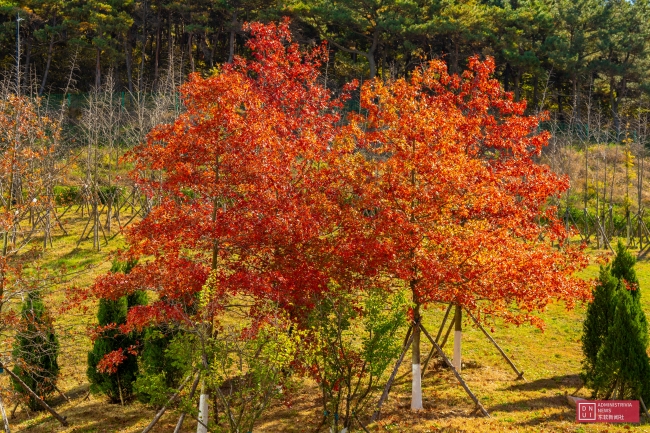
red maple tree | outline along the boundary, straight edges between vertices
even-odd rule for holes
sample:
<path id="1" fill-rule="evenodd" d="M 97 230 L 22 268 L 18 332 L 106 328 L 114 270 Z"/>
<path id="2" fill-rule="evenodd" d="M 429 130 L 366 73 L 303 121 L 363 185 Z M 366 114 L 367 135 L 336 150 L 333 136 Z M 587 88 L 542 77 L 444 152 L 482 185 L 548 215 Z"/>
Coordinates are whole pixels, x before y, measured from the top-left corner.
<path id="1" fill-rule="evenodd" d="M 524 116 L 525 102 L 515 102 L 491 76 L 494 70 L 494 59 L 482 61 L 474 57 L 469 60 L 469 69 L 460 76 L 449 74 L 443 61 L 433 61 L 414 72 L 409 79 L 400 79 L 386 84 L 380 80 L 368 81 L 361 90 L 361 112 L 352 116 L 337 142 L 344 155 L 340 165 L 345 168 L 345 183 L 355 198 L 347 216 L 347 225 L 360 235 L 355 245 L 363 248 L 352 255 L 366 259 L 368 274 L 389 291 L 408 288 L 413 296 L 413 321 L 420 322 L 420 308 L 438 302 L 453 303 L 478 315 L 493 314 L 518 324 L 527 321 L 543 325 L 531 312 L 542 310 L 551 300 L 560 299 L 570 305 L 589 296 L 589 285 L 572 275 L 587 264 L 580 248 L 570 247 L 565 241 L 568 236 L 549 201 L 567 188 L 568 181 L 537 161 L 550 135 L 537 130 L 540 117 Z M 419 375 L 419 327 L 414 327 L 413 354 L 414 376 Z M 421 408 L 419 391 L 414 389 L 413 409 Z M 419 378 L 414 378 L 414 388 L 419 387 Z"/>
<path id="2" fill-rule="evenodd" d="M 361 112 L 350 115 L 347 124 L 338 128 L 340 104 L 318 80 L 318 71 L 327 54 L 322 46 L 304 54 L 291 39 L 287 20 L 279 25 L 250 24 L 252 60 L 239 58 L 207 79 L 195 74 L 180 90 L 187 110 L 171 124 L 157 127 L 131 155 L 135 163 L 134 178 L 157 203 L 148 215 L 128 233 L 126 258 L 141 260 L 129 274 L 111 273 L 98 279 L 93 289 L 99 297 L 114 298 L 145 288 L 157 293 L 154 304 L 130 309 L 125 330 L 162 320 L 211 327 L 229 295 L 255 300 L 271 300 L 296 315 L 332 285 L 356 291 L 368 284 L 388 290 L 410 289 L 413 299 L 413 320 L 420 321 L 420 308 L 438 302 L 454 303 L 479 315 L 495 314 L 515 323 L 528 321 L 541 325 L 532 312 L 542 309 L 554 298 L 571 304 L 590 295 L 588 285 L 571 275 L 586 264 L 581 250 L 565 244 L 567 234 L 548 200 L 566 189 L 569 182 L 536 161 L 549 135 L 536 132 L 540 118 L 524 115 L 525 103 L 516 102 L 490 76 L 494 69 L 493 60 L 470 59 L 469 68 L 462 76 L 449 75 L 443 62 L 433 61 L 406 78 L 392 82 L 370 81 L 361 89 Z M 419 328 L 415 327 L 413 365 L 419 365 Z"/>
<path id="3" fill-rule="evenodd" d="M 322 255 L 323 245 L 331 242 L 326 235 L 335 229 L 328 188 L 324 183 L 331 172 L 323 163 L 335 134 L 341 105 L 319 81 L 319 70 L 328 53 L 323 45 L 304 54 L 292 40 L 287 19 L 281 24 L 250 24 L 251 39 L 247 43 L 253 59 L 237 58 L 207 79 L 195 74 L 180 89 L 186 110 L 172 124 L 162 125 L 149 134 L 147 143 L 135 149 L 131 155 L 135 163 L 134 177 L 138 183 L 157 203 L 148 215 L 128 233 L 128 259 L 142 259 L 128 275 L 118 273 L 108 274 L 97 280 L 93 291 L 100 297 L 115 298 L 142 288 L 158 292 L 158 298 L 152 305 L 135 307 L 130 312 L 126 327 L 143 326 L 153 321 L 192 321 L 195 312 L 205 318 L 218 311 L 227 295 L 272 300 L 285 307 L 309 304 L 312 294 L 327 289 L 329 265 L 313 258 Z M 198 292 L 209 294 L 197 312 Z"/>

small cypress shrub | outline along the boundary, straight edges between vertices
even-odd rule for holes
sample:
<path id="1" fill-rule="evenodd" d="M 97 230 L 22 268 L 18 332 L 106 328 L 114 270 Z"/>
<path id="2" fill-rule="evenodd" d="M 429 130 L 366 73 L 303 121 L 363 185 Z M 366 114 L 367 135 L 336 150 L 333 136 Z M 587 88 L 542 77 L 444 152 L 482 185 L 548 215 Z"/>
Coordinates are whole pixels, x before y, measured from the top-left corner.
<path id="1" fill-rule="evenodd" d="M 635 300 L 639 301 L 640 296 L 639 283 L 634 266 L 636 264 L 636 260 L 620 240 L 617 245 L 616 257 L 614 259 L 611 266 L 611 274 L 621 282 L 625 281 L 631 290 L 630 293 Z"/>
<path id="2" fill-rule="evenodd" d="M 16 362 L 13 371 L 31 390 L 44 399 L 55 390 L 59 372 L 59 366 L 57 360 L 59 349 L 59 343 L 54 331 L 53 323 L 38 292 L 32 290 L 22 304 L 20 323 L 13 349 L 12 354 Z M 30 394 L 28 403 L 31 410 L 40 410 L 41 408 L 37 401 Z M 14 389 L 21 394 L 28 394 L 22 385 L 12 379 Z"/>
<path id="3" fill-rule="evenodd" d="M 181 333 L 169 330 L 156 326 L 152 326 L 144 329 L 142 351 L 140 355 L 140 374 L 136 380 L 135 387 L 138 399 L 144 403 L 163 404 L 171 391 L 178 386 L 184 371 L 174 353 L 170 349 L 171 341 Z"/>
<path id="4" fill-rule="evenodd" d="M 584 356 L 582 378 L 585 385 L 593 389 L 594 387 L 593 379 L 595 372 L 597 357 L 607 335 L 609 327 L 613 323 L 613 319 L 615 310 L 615 295 L 619 281 L 611 275 L 611 266 L 601 266 L 598 283 L 594 289 L 592 302 L 587 306 L 586 317 L 583 325 L 582 344 L 582 348 Z"/>
<path id="5" fill-rule="evenodd" d="M 650 401 L 649 395 L 650 387 L 650 361 L 646 352 L 648 338 L 644 314 L 639 305 L 633 298 L 630 292 L 626 290 L 618 290 L 616 297 L 615 312 L 613 322 L 609 328 L 608 333 L 598 354 L 595 366 L 593 380 L 594 386 L 605 399 L 613 398 L 618 399 L 637 399 L 642 396 L 645 401 Z"/>
<path id="6" fill-rule="evenodd" d="M 644 401 L 650 401 L 650 360 L 646 352 L 648 340 L 647 320 L 640 304 L 640 289 L 634 266 L 636 261 L 620 241 L 617 247 L 617 256 L 610 267 L 601 267 L 599 282 L 594 291 L 594 298 L 587 310 L 582 341 L 584 356 L 582 378 L 587 386 L 594 390 L 594 397 L 623 399 L 627 398 L 636 399 L 643 397 Z"/>
<path id="7" fill-rule="evenodd" d="M 117 326 L 126 323 L 128 309 L 134 306 L 147 304 L 146 295 L 142 290 L 128 296 L 124 296 L 116 300 L 100 299 L 98 313 L 98 323 L 100 327 L 107 327 L 94 342 L 92 351 L 88 355 L 88 361 L 87 376 L 91 384 L 91 391 L 105 394 L 114 403 L 123 403 L 131 398 L 134 392 L 133 385 L 138 375 L 138 363 L 137 356 L 128 349 L 137 344 L 139 335 L 133 333 L 125 335 L 118 330 Z M 104 357 L 112 353 L 120 353 L 122 358 L 118 365 L 111 371 L 99 371 L 98 366 Z M 124 263 L 114 262 L 110 272 L 129 273 L 135 264 L 131 262 Z"/>

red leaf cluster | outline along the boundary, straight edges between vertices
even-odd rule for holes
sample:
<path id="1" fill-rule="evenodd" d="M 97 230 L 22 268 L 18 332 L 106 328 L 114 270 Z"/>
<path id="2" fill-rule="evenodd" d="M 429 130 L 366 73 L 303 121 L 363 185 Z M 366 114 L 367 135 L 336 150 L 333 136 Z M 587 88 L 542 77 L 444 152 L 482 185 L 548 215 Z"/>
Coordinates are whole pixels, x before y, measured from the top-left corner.
<path id="1" fill-rule="evenodd" d="M 114 374 L 118 371 L 119 366 L 127 357 L 124 353 L 124 349 L 121 348 L 110 352 L 101 359 L 97 365 L 97 371 L 100 373 Z"/>

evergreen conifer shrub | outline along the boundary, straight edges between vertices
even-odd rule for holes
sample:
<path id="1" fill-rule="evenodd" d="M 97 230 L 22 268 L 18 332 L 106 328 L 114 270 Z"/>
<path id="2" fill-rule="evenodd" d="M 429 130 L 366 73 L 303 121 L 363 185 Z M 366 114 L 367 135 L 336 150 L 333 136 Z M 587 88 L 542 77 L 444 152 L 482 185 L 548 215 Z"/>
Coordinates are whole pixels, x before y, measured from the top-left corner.
<path id="1" fill-rule="evenodd" d="M 609 328 L 608 333 L 598 354 L 595 366 L 593 380 L 594 386 L 605 399 L 613 398 L 618 400 L 643 398 L 644 401 L 650 401 L 649 395 L 650 387 L 650 364 L 646 350 L 648 338 L 644 314 L 639 305 L 633 298 L 630 292 L 626 290 L 618 290 L 616 297 L 615 312 L 613 322 Z"/>
<path id="2" fill-rule="evenodd" d="M 44 399 L 56 389 L 56 383 L 59 373 L 59 366 L 57 360 L 59 349 L 59 343 L 55 333 L 52 321 L 38 291 L 33 291 L 28 294 L 22 306 L 20 323 L 12 353 L 16 363 L 13 371 L 31 390 Z M 40 410 L 41 406 L 20 384 L 12 379 L 14 390 L 29 397 L 28 404 L 31 410 Z"/>
<path id="3" fill-rule="evenodd" d="M 87 376 L 91 384 L 91 391 L 105 394 L 114 403 L 123 403 L 131 398 L 134 392 L 133 386 L 138 374 L 138 360 L 136 355 L 129 350 L 133 346 L 137 345 L 139 336 L 135 333 L 125 334 L 118 331 L 117 326 L 126 323 L 128 309 L 137 305 L 143 305 L 147 303 L 146 295 L 142 290 L 128 296 L 124 296 L 116 300 L 100 299 L 98 313 L 99 328 L 105 328 L 94 342 L 92 351 L 88 355 L 88 361 Z M 105 356 L 116 351 L 120 351 L 124 357 L 113 371 L 99 371 L 98 366 Z M 124 263 L 114 262 L 110 271 L 128 273 L 135 264 L 130 262 Z"/>
<path id="4" fill-rule="evenodd" d="M 142 350 L 140 354 L 140 373 L 134 386 L 139 400 L 145 403 L 162 404 L 168 399 L 168 395 L 179 385 L 184 369 L 179 365 L 182 364 L 174 352 L 169 349 L 174 338 L 181 335 L 178 331 L 174 331 L 157 326 L 152 326 L 144 329 Z"/>
<path id="5" fill-rule="evenodd" d="M 639 283 L 634 266 L 636 263 L 636 259 L 627 249 L 620 240 L 617 245 L 616 256 L 613 261 L 611 267 L 611 274 L 620 281 L 622 280 L 626 282 L 633 298 L 638 301 L 640 297 Z"/>
<path id="6" fill-rule="evenodd" d="M 650 401 L 650 360 L 646 351 L 648 340 L 647 320 L 640 304 L 640 288 L 634 267 L 636 260 L 620 241 L 617 246 L 617 255 L 611 266 L 601 268 L 599 281 L 594 291 L 593 301 L 588 305 L 582 340 L 584 356 L 582 378 L 587 386 L 593 389 L 593 396 L 598 398 L 635 399 L 642 397 L 644 401 Z"/>
<path id="7" fill-rule="evenodd" d="M 586 317 L 583 325 L 582 346 L 583 354 L 584 354 L 582 378 L 585 385 L 592 389 L 596 389 L 593 380 L 595 373 L 596 363 L 598 354 L 608 333 L 609 328 L 613 321 L 615 309 L 615 296 L 619 280 L 611 275 L 611 266 L 601 266 L 600 271 L 599 279 L 593 293 L 593 301 L 587 306 Z"/>

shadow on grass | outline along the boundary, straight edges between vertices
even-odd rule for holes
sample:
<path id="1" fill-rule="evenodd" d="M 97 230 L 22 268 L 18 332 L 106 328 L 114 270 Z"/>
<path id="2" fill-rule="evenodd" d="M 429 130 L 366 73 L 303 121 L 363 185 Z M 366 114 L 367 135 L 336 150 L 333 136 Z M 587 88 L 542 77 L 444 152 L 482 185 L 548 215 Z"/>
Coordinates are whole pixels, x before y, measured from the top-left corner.
<path id="1" fill-rule="evenodd" d="M 555 422 L 570 421 L 575 419 L 575 410 L 569 409 L 568 407 L 566 411 L 560 412 L 539 416 L 523 421 L 515 423 L 520 426 L 536 426 L 542 424 L 552 423 Z"/>
<path id="2" fill-rule="evenodd" d="M 78 399 L 85 397 L 89 390 L 89 384 L 84 384 L 73 388 L 65 393 L 66 396 L 71 402 Z M 60 405 L 64 404 L 67 402 L 63 396 L 57 393 L 57 396 L 50 399 L 49 404 L 55 408 Z"/>
<path id="3" fill-rule="evenodd" d="M 544 389 L 549 390 L 554 389 L 558 389 L 566 387 L 578 387 L 582 383 L 578 374 L 568 374 L 561 376 L 556 376 L 549 378 L 543 378 L 528 382 L 518 382 L 507 387 L 506 390 L 511 391 L 539 391 Z"/>
<path id="4" fill-rule="evenodd" d="M 552 395 L 554 396 L 537 397 L 529 399 L 515 401 L 491 406 L 492 407 L 487 408 L 488 412 L 523 412 L 532 410 L 565 408 L 569 409 L 567 403 L 565 395 Z"/>
<path id="5" fill-rule="evenodd" d="M 143 407 L 139 405 L 132 405 L 122 406 L 108 403 L 102 399 L 85 400 L 84 396 L 89 386 L 85 385 L 72 390 L 68 395 L 79 395 L 78 399 L 72 399 L 71 404 L 56 405 L 55 410 L 65 417 L 74 432 L 113 432 L 130 428 L 143 421 Z M 21 411 L 11 420 L 12 430 L 21 431 L 28 430 L 33 433 L 48 433 L 64 429 L 59 422 L 47 413 L 42 411 L 27 413 Z M 57 397 L 53 402 L 59 402 Z M 62 402 L 66 401 L 60 396 Z"/>

